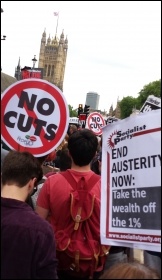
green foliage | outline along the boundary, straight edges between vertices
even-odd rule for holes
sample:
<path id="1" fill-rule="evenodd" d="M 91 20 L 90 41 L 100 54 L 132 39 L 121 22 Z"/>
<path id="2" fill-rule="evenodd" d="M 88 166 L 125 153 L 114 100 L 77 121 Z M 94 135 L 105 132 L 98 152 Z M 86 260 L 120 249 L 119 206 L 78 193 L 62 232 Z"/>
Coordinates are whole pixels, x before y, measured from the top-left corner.
<path id="1" fill-rule="evenodd" d="M 157 97 L 161 98 L 161 80 L 159 80 L 150 83 L 144 86 L 142 90 L 137 94 L 140 95 L 136 98 L 134 98 L 130 96 L 125 97 L 121 100 L 119 104 L 121 112 L 121 119 L 123 119 L 131 115 L 132 111 L 132 109 L 135 109 L 140 110 L 145 102 L 147 98 L 149 95 L 153 95 Z"/>
<path id="2" fill-rule="evenodd" d="M 77 109 L 75 110 L 74 111 L 73 106 L 69 105 L 68 104 L 69 110 L 69 117 L 77 117 L 78 114 Z"/>
<path id="3" fill-rule="evenodd" d="M 132 96 L 129 96 L 125 97 L 121 100 L 119 105 L 121 110 L 121 119 L 123 119 L 129 117 L 132 113 L 133 108 L 136 108 L 136 98 L 130 97 Z"/>
<path id="4" fill-rule="evenodd" d="M 152 82 L 147 85 L 144 86 L 142 90 L 138 93 L 140 95 L 137 98 L 137 102 L 140 110 L 141 108 L 145 102 L 147 98 L 149 95 L 153 95 L 157 97 L 161 98 L 161 80 L 159 80 L 157 81 Z"/>

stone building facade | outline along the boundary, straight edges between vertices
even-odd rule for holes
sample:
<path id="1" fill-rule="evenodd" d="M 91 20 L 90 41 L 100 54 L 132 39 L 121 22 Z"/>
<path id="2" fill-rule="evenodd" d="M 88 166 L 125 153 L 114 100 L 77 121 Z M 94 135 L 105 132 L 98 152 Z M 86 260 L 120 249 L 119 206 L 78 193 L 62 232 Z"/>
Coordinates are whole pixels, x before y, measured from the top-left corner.
<path id="1" fill-rule="evenodd" d="M 117 101 L 116 107 L 117 108 L 113 109 L 113 105 L 112 104 L 109 110 L 108 116 L 113 117 L 120 119 L 121 114 L 121 110 L 119 105 L 120 101 L 118 98 Z"/>
<path id="2" fill-rule="evenodd" d="M 42 35 L 41 43 L 40 48 L 39 59 L 38 64 L 38 68 L 43 68 L 43 79 L 55 85 L 62 91 L 63 91 L 63 86 L 65 70 L 66 62 L 68 47 L 68 41 L 67 37 L 65 38 L 64 39 L 64 34 L 63 30 L 60 36 L 60 39 L 58 39 L 57 34 L 55 36 L 52 40 L 49 35 L 48 40 L 46 36 L 46 31 L 44 31 Z"/>
<path id="3" fill-rule="evenodd" d="M 16 78 L 2 72 L 1 73 L 1 93 L 2 93 L 10 86 L 14 83 L 18 81 L 17 80 Z"/>

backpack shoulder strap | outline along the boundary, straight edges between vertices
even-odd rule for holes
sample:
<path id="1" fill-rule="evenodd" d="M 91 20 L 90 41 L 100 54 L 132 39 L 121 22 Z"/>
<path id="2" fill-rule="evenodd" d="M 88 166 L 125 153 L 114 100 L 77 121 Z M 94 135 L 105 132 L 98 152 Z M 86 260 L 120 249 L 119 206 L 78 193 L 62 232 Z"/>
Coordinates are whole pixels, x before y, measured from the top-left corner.
<path id="1" fill-rule="evenodd" d="M 71 174 L 67 169 L 66 171 L 60 172 L 61 175 L 65 177 L 65 178 L 70 184 L 73 187 L 74 191 L 77 187 L 77 183 Z M 88 190 L 90 191 L 97 182 L 98 182 L 101 177 L 101 176 L 95 173 L 93 173 L 93 174 L 89 179 L 87 182 L 88 187 L 89 186 Z"/>
<path id="2" fill-rule="evenodd" d="M 71 174 L 67 169 L 66 171 L 63 171 L 59 173 L 69 182 L 69 184 L 74 188 L 72 189 L 76 189 L 76 182 L 72 175 Z"/>
<path id="3" fill-rule="evenodd" d="M 89 192 L 93 187 L 93 185 L 94 187 L 96 183 L 100 180 L 101 176 L 95 173 L 90 177 L 90 178 L 87 183 L 89 186 Z"/>

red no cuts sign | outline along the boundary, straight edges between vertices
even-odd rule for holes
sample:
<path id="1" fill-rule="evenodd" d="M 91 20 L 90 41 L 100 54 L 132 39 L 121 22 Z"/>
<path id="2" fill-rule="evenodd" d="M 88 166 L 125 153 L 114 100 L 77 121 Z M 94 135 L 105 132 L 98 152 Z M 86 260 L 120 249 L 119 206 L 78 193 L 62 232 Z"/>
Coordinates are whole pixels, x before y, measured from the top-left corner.
<path id="1" fill-rule="evenodd" d="M 44 80 L 30 78 L 16 82 L 5 90 L 1 96 L 1 118 L 2 122 L 1 127 L 1 138 L 12 150 L 27 151 L 38 157 L 46 155 L 54 150 L 63 140 L 67 132 L 68 127 L 69 113 L 68 105 L 62 92 L 54 85 Z"/>
<path id="2" fill-rule="evenodd" d="M 105 126 L 105 121 L 101 114 L 98 113 L 98 112 L 94 112 L 90 114 L 89 115 L 87 118 L 86 124 L 86 128 L 87 128 L 93 131 L 95 134 L 96 135 L 98 136 L 102 134 L 102 127 Z"/>

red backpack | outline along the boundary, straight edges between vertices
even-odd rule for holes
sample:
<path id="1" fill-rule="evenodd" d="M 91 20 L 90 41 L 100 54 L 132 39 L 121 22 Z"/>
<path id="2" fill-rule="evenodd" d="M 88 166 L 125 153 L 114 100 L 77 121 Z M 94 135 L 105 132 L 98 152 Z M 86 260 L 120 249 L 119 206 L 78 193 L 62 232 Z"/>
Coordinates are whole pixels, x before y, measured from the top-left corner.
<path id="1" fill-rule="evenodd" d="M 85 277 L 87 278 L 93 278 L 94 272 L 101 271 L 103 270 L 107 255 L 111 246 L 101 245 L 100 240 L 100 221 L 99 217 L 100 209 L 100 201 L 96 199 L 94 194 L 91 193 L 91 191 L 94 186 L 100 178 L 100 176 L 94 173 L 91 177 L 88 182 L 85 182 L 85 178 L 83 176 L 78 183 L 75 180 L 68 170 L 61 173 L 67 180 L 70 184 L 74 190 L 70 193 L 69 204 L 69 209 L 71 216 L 71 221 L 67 227 L 55 232 L 56 246 L 56 253 L 58 260 L 58 270 L 65 270 L 67 274 L 79 278 Z M 60 214 L 63 215 L 63 208 Z"/>

